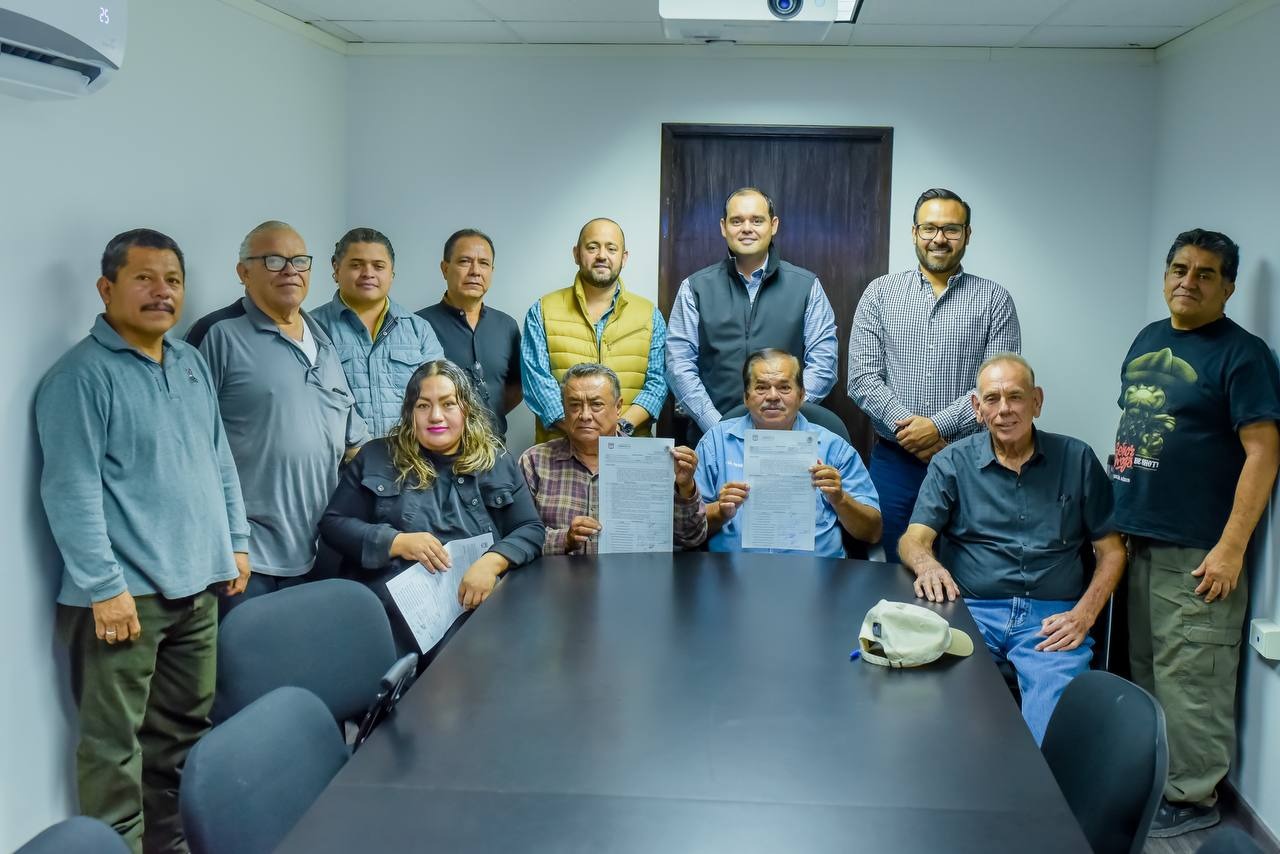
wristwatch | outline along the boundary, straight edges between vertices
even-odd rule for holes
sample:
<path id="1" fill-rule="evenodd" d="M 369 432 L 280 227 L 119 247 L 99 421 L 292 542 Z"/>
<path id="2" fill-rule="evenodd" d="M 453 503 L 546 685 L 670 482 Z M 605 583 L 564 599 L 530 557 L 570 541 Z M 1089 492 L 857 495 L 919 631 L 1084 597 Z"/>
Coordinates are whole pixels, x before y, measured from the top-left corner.
<path id="1" fill-rule="evenodd" d="M 629 437 L 634 435 L 635 427 L 630 421 L 625 418 L 618 418 L 617 427 L 620 434 Z"/>

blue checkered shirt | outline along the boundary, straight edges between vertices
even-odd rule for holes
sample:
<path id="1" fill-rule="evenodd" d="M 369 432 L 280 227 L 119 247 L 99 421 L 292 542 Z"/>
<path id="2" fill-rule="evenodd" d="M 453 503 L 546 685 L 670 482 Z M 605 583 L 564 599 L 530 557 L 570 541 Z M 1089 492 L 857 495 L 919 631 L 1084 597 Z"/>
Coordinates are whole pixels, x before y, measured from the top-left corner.
<path id="1" fill-rule="evenodd" d="M 1011 295 L 997 283 L 962 271 L 951 277 L 943 294 L 938 299 L 919 268 L 880 277 L 869 285 L 855 312 L 848 357 L 848 395 L 870 417 L 878 434 L 893 440 L 896 421 L 919 415 L 932 419 L 944 439 L 949 441 L 979 431 L 970 400 L 978 369 L 985 359 L 1002 352 L 1021 352 L 1020 325 Z"/>

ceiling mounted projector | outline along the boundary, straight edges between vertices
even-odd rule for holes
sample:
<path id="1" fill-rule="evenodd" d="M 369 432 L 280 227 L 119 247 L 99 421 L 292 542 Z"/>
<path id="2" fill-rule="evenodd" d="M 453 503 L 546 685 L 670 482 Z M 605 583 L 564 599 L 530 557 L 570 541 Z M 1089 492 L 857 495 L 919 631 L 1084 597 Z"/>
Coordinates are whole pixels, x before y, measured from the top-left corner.
<path id="1" fill-rule="evenodd" d="M 663 24 L 664 34 L 668 39 L 711 42 L 733 41 L 741 43 L 768 44 L 813 44 L 823 42 L 838 17 L 838 0 L 659 0 L 659 14 Z"/>

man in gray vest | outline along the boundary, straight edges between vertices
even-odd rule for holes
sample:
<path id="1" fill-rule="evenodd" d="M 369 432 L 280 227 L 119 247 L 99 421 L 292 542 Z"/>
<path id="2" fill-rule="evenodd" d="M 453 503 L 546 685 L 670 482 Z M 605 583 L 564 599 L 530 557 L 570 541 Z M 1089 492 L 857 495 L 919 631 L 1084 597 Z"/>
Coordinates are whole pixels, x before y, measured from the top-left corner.
<path id="1" fill-rule="evenodd" d="M 665 369 L 678 406 L 697 424 L 699 436 L 720 421 L 723 413 L 743 402 L 742 366 L 750 353 L 769 347 L 802 355 L 805 401 L 818 402 L 833 388 L 836 380 L 837 339 L 834 313 L 816 274 L 782 260 L 771 242 L 780 225 L 771 199 L 759 189 L 744 186 L 728 196 L 720 226 L 730 253 L 726 259 L 696 272 L 681 283 L 669 318 Z"/>

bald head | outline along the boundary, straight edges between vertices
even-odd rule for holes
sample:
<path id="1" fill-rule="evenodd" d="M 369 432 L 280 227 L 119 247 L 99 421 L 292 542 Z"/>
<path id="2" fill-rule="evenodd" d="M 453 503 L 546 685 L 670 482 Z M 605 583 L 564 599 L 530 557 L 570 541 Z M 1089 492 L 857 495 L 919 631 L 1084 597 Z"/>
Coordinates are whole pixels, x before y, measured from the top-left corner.
<path id="1" fill-rule="evenodd" d="M 579 269 L 579 278 L 585 285 L 603 289 L 613 289 L 627 258 L 622 228 L 614 221 L 607 218 L 597 218 L 586 223 L 580 231 L 578 242 L 573 249 L 573 257 Z"/>

